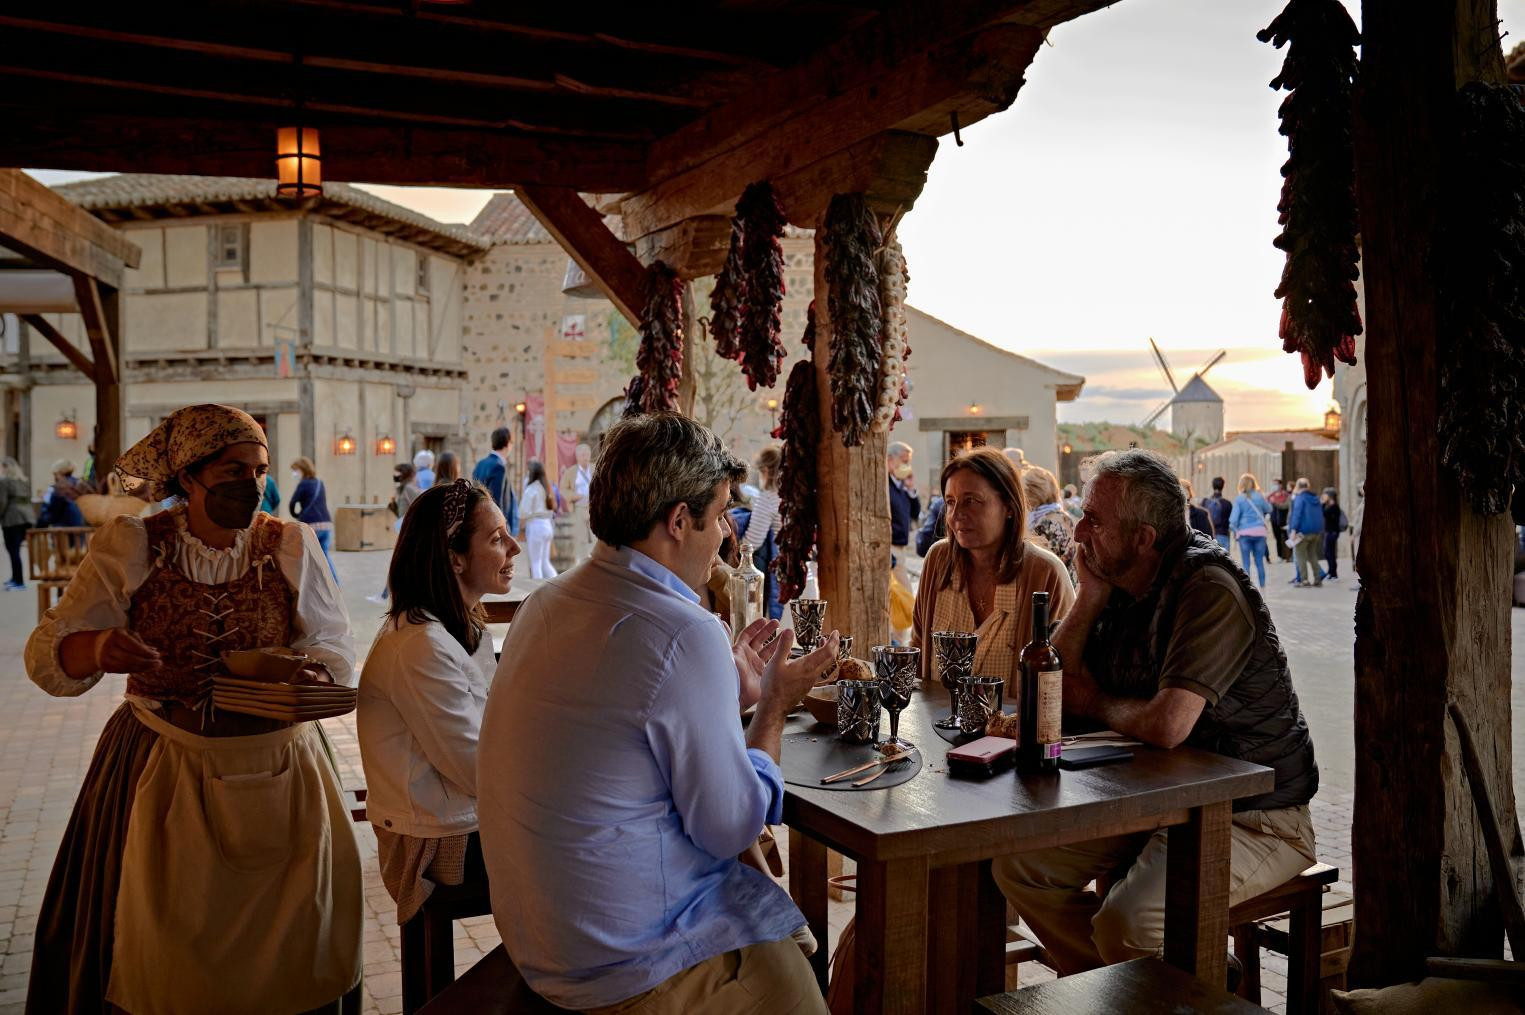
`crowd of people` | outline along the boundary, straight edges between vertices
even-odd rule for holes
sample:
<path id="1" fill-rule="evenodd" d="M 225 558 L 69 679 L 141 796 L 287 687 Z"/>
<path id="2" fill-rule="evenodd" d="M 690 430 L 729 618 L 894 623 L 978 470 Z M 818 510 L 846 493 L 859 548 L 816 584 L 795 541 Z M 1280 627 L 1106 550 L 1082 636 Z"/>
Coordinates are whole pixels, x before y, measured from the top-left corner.
<path id="1" fill-rule="evenodd" d="M 707 428 L 674 413 L 624 419 L 556 481 L 538 461 L 513 483 L 506 429 L 466 480 L 452 456 L 423 454 L 396 467 L 398 537 L 387 579 L 387 615 L 358 675 L 358 737 L 382 880 L 406 924 L 438 885 L 473 884 L 487 896 L 508 953 L 532 989 L 560 1006 L 595 1012 L 824 1012 L 807 956 L 820 947 L 788 894 L 754 861 L 754 846 L 781 817 L 784 717 L 836 665 L 838 635 L 799 657 L 775 613 L 734 632 L 716 615 L 715 578 L 748 545 L 765 558 L 776 536 L 778 448 L 765 448 L 749 469 Z M 307 655 L 296 682 L 356 684 L 356 649 L 318 527 L 263 513 L 270 461 L 262 429 L 239 409 L 204 404 L 177 411 L 120 459 L 118 470 L 173 502 L 167 511 L 103 525 L 62 601 L 44 616 L 25 648 L 29 676 L 49 694 L 81 695 L 108 673 L 128 673 L 127 699 L 104 729 L 49 882 L 37 928 L 28 1010 L 333 1010 L 359 982 L 362 916 L 358 851 L 322 729 L 207 708 L 205 686 L 223 651 L 279 644 Z M 933 631 L 978 633 L 975 671 L 1017 680 L 1016 653 L 1034 636 L 1029 600 L 1046 592 L 1064 661 L 1064 709 L 1159 748 L 1190 744 L 1272 767 L 1275 788 L 1235 805 L 1230 902 L 1249 897 L 1300 871 L 1315 855 L 1307 805 L 1319 781 L 1306 724 L 1260 587 L 1215 538 L 1190 528 L 1187 495 L 1164 459 L 1139 449 L 1101 456 L 1082 499 L 1015 449 L 978 448 L 950 459 L 937 476 L 933 526 L 906 634 L 931 678 Z M 1162 943 L 1166 834 L 1150 832 L 998 859 L 996 881 L 1065 973 L 1158 951 Z M 549 573 L 519 608 L 496 660 L 481 600 L 510 591 L 521 553 L 545 574 L 544 526 L 564 500 L 587 517 L 590 555 L 561 574 Z M 907 445 L 887 455 L 894 552 L 907 557 L 920 503 Z M 1225 521 L 1251 558 L 1271 522 L 1252 476 L 1242 479 Z M 323 483 L 298 459 L 291 509 L 325 522 Z M 1115 881 L 1103 900 L 1086 886 L 1104 873 Z"/>

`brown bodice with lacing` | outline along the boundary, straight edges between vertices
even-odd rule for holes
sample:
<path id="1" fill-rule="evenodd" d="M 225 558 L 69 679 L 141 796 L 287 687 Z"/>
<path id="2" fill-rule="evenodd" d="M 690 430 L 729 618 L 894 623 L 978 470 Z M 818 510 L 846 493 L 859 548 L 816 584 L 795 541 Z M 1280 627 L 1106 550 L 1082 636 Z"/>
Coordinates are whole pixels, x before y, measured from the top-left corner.
<path id="1" fill-rule="evenodd" d="M 276 558 L 284 523 L 264 513 L 257 514 L 250 535 L 250 566 L 242 576 L 217 586 L 195 582 L 183 575 L 172 561 L 175 543 L 179 536 L 176 512 L 165 511 L 145 519 L 151 574 L 133 596 L 129 612 L 129 629 L 162 654 L 160 669 L 129 674 L 128 694 L 189 705 L 199 704 L 210 691 L 209 677 L 219 669 L 221 652 L 266 646 L 289 645 L 294 635 L 295 593 L 281 573 Z"/>

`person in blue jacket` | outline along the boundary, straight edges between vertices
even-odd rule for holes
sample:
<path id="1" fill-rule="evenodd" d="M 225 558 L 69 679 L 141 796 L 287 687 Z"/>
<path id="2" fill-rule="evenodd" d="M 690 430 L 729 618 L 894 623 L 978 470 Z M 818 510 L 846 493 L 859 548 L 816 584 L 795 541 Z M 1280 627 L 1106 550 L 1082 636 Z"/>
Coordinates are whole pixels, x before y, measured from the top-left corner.
<path id="1" fill-rule="evenodd" d="M 1252 474 L 1246 473 L 1240 477 L 1237 496 L 1234 502 L 1228 524 L 1229 530 L 1238 542 L 1243 570 L 1249 575 L 1253 558 L 1260 589 L 1264 589 L 1266 578 L 1265 565 L 1268 547 L 1270 505 L 1258 488 L 1258 482 Z"/>
<path id="2" fill-rule="evenodd" d="M 275 515 L 280 505 L 282 497 L 273 477 L 267 474 L 260 510 L 271 515 Z"/>
<path id="3" fill-rule="evenodd" d="M 1304 476 L 1297 481 L 1287 528 L 1298 540 L 1294 552 L 1295 575 L 1290 584 L 1301 587 L 1311 584 L 1315 587 L 1321 586 L 1325 575 L 1319 564 L 1323 541 L 1324 521 L 1323 509 L 1318 496 L 1312 492 L 1310 481 Z"/>
<path id="4" fill-rule="evenodd" d="M 333 579 L 338 583 L 337 573 L 334 568 L 331 551 L 333 539 L 333 522 L 326 503 L 326 492 L 323 482 L 316 477 L 314 464 L 310 458 L 303 456 L 298 458 L 291 464 L 292 478 L 296 484 L 288 505 L 291 516 L 312 528 L 328 562 Z"/>
<path id="5" fill-rule="evenodd" d="M 507 481 L 508 455 L 512 434 L 508 427 L 499 427 L 493 431 L 490 438 L 492 450 L 477 463 L 473 471 L 473 480 L 485 487 L 503 514 L 510 534 L 518 534 L 518 506 L 512 483 Z"/>
<path id="6" fill-rule="evenodd" d="M 1230 524 L 1233 505 L 1222 493 L 1226 484 L 1224 477 L 1214 477 L 1211 482 L 1212 492 L 1211 496 L 1203 499 L 1201 505 L 1208 513 L 1213 526 L 1214 538 L 1226 550 L 1230 549 Z"/>

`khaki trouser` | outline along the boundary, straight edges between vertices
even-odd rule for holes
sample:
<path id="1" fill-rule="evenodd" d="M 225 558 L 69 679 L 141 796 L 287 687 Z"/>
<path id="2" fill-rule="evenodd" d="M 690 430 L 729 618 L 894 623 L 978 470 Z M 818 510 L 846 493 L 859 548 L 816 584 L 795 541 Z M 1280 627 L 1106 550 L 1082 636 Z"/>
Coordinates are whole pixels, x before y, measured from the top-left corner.
<path id="1" fill-rule="evenodd" d="M 1306 584 L 1321 584 L 1319 577 L 1321 570 L 1320 556 L 1322 547 L 1322 534 L 1304 534 L 1298 544 L 1293 548 L 1294 556 L 1293 562 L 1296 575 Z"/>
<path id="2" fill-rule="evenodd" d="M 795 940 L 788 938 L 722 953 L 675 974 L 654 988 L 615 1005 L 588 1010 L 593 1015 L 767 1015 L 791 1013 L 827 1015 L 827 1009 L 809 964 Z"/>
<path id="3" fill-rule="evenodd" d="M 1116 962 L 1161 954 L 1164 938 L 1167 829 L 1105 838 L 1073 845 L 997 858 L 992 871 L 1003 893 L 1035 933 L 1061 974 L 1072 974 Z M 1315 862 L 1314 832 L 1307 805 L 1267 811 L 1245 811 L 1234 815 L 1231 831 L 1230 905 L 1235 905 L 1284 883 Z M 1114 881 L 1103 901 L 1088 887 L 1093 880 L 1125 867 L 1126 875 Z"/>

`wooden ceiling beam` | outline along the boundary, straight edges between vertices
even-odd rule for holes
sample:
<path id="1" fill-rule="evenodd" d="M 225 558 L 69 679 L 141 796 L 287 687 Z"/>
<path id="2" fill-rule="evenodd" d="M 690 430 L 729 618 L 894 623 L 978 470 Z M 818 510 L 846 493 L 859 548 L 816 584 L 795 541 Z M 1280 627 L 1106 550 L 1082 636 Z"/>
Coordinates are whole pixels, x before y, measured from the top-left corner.
<path id="1" fill-rule="evenodd" d="M 577 191 L 565 187 L 525 186 L 515 189 L 516 196 L 632 324 L 639 325 L 643 306 L 642 293 L 644 269 L 640 261 L 606 226 L 602 215 L 587 204 Z"/>
<path id="2" fill-rule="evenodd" d="M 584 191 L 625 192 L 644 185 L 644 145 L 569 138 L 535 138 L 490 132 L 421 127 L 339 124 L 323 127 L 324 174 L 327 179 L 389 184 L 492 187 L 532 184 L 572 186 Z M 55 109 L 15 105 L 15 96 L 0 97 L 0 119 L 7 127 L 0 135 L 0 164 L 37 166 L 45 168 L 269 178 L 274 174 L 274 121 L 238 122 L 215 116 L 125 116 L 104 112 L 72 112 L 65 121 Z"/>
<path id="3" fill-rule="evenodd" d="M 773 185 L 790 222 L 813 224 L 825 210 L 834 195 L 842 193 L 863 193 L 872 209 L 886 220 L 896 220 L 913 206 L 926 182 L 929 167 L 939 147 L 939 139 L 911 132 L 891 131 L 862 141 L 800 170 L 774 179 Z"/>
<path id="4" fill-rule="evenodd" d="M 737 113 L 751 119 L 737 121 L 735 136 L 744 140 L 738 145 L 723 137 L 719 112 L 652 145 L 647 177 L 656 182 L 648 190 L 627 196 L 620 205 L 627 235 L 639 237 L 696 215 L 728 211 L 748 182 L 789 176 L 886 131 L 915 127 L 932 136 L 951 131 L 951 114 L 957 111 L 964 126 L 1010 105 L 1024 81 L 1024 72 L 1043 40 L 1042 30 L 1013 25 L 999 25 L 968 39 L 913 51 L 900 61 L 868 64 L 846 87 L 831 87 L 832 70 L 840 77 L 840 68 L 810 64 L 807 71 L 816 75 L 812 87 L 797 79 L 782 85 L 784 95 L 805 94 L 828 97 L 796 107 L 759 110 L 749 98 Z M 809 226 L 814 219 L 790 215 L 796 225 Z M 762 95 L 771 91 L 765 83 L 755 90 Z M 838 186 L 827 193 L 854 189 Z M 679 149 L 680 140 L 693 147 Z"/>
<path id="5" fill-rule="evenodd" d="M 706 215 L 689 219 L 641 238 L 636 244 L 637 257 L 644 265 L 660 260 L 666 263 L 685 281 L 717 274 L 722 267 L 729 248 L 731 219 L 724 215 Z"/>
<path id="6" fill-rule="evenodd" d="M 94 379 L 97 384 L 115 384 L 120 382 L 120 374 L 111 333 L 111 325 L 106 316 L 97 279 L 76 274 L 74 278 L 76 297 L 91 346 L 95 366 Z"/>
<path id="7" fill-rule="evenodd" d="M 0 244 L 24 254 L 37 263 L 73 274 L 84 274 L 120 288 L 125 268 L 139 266 L 141 254 L 138 246 L 117 231 L 17 169 L 0 169 Z M 5 164 L 38 164 L 29 162 L 0 159 Z"/>
<path id="8" fill-rule="evenodd" d="M 51 344 L 93 384 L 95 380 L 95 367 L 91 360 L 85 355 L 47 320 L 40 315 L 28 314 L 21 315 L 21 319 Z"/>

